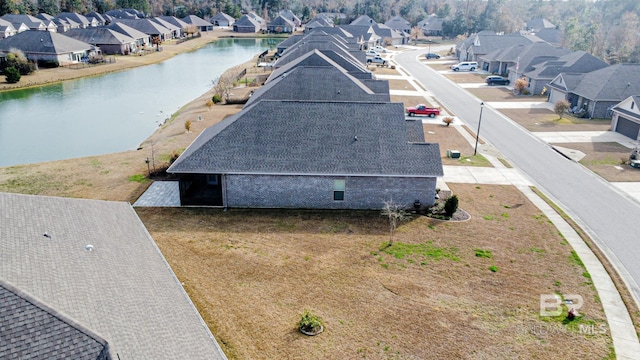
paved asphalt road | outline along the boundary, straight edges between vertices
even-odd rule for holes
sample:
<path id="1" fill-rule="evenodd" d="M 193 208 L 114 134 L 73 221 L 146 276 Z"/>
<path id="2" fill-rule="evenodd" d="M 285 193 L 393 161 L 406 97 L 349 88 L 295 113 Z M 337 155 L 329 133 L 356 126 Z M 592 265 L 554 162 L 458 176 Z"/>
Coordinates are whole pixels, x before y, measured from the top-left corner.
<path id="1" fill-rule="evenodd" d="M 490 107 L 484 106 L 482 113 L 480 136 L 493 144 L 508 161 L 530 178 L 533 183 L 546 194 L 589 233 L 611 260 L 625 280 L 638 304 L 640 302 L 640 290 L 637 286 L 640 282 L 640 205 L 599 177 L 578 164 L 563 157 L 526 130 Z M 436 71 L 419 62 L 416 57 L 427 50 L 405 51 L 395 56 L 394 60 L 405 69 L 448 109 L 465 123 L 473 129 L 477 129 L 480 112 L 480 100 L 444 77 Z"/>

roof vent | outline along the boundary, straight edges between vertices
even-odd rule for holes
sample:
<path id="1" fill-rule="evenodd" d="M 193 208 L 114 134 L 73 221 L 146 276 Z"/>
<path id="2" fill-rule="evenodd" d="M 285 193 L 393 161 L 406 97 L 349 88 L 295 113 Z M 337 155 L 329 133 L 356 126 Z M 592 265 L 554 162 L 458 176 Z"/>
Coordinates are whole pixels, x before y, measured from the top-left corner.
<path id="1" fill-rule="evenodd" d="M 94 249 L 93 245 L 89 244 L 85 246 L 85 250 L 90 252 L 94 250 Z"/>
<path id="2" fill-rule="evenodd" d="M 45 233 L 44 231 L 43 236 L 47 238 L 51 238 L 51 234 L 50 236 L 46 231 Z"/>
<path id="3" fill-rule="evenodd" d="M 357 135 L 354 135 L 354 141 L 357 141 L 358 139 Z"/>

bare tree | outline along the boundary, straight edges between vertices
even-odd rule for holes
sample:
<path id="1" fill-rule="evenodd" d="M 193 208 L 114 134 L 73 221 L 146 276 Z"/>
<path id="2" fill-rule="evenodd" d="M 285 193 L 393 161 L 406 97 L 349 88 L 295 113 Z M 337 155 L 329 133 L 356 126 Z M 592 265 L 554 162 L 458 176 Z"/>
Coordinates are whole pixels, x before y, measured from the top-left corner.
<path id="1" fill-rule="evenodd" d="M 391 246 L 393 243 L 393 236 L 398 225 L 410 218 L 410 214 L 401 206 L 398 204 L 394 203 L 392 199 L 384 202 L 384 206 L 381 211 L 381 215 L 388 217 L 389 221 L 390 231 L 390 238 L 388 246 Z"/>
<path id="2" fill-rule="evenodd" d="M 417 44 L 417 39 L 423 35 L 422 29 L 418 26 L 415 26 L 411 28 L 411 32 L 410 36 L 414 39 L 414 45 Z"/>
<path id="3" fill-rule="evenodd" d="M 226 72 L 214 80 L 214 92 L 226 100 L 225 101 L 229 99 L 230 92 L 235 85 L 235 77 Z"/>

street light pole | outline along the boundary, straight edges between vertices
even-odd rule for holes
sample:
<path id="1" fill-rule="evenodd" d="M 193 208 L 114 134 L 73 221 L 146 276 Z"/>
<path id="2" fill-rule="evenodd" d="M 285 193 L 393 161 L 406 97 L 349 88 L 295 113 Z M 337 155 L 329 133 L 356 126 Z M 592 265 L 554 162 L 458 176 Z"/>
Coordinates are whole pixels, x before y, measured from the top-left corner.
<path id="1" fill-rule="evenodd" d="M 480 129 L 482 118 L 482 113 L 484 104 L 482 101 L 480 104 L 480 111 L 478 127 L 476 135 L 476 139 L 474 151 L 474 157 L 477 153 L 478 141 L 479 139 Z"/>

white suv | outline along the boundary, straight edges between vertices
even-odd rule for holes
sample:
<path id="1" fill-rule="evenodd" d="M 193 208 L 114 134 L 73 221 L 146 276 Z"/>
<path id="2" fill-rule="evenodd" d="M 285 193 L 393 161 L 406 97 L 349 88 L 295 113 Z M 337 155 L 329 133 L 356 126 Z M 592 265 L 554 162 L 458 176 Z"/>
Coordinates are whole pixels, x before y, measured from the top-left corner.
<path id="1" fill-rule="evenodd" d="M 461 62 L 459 63 L 451 66 L 451 69 L 454 71 L 467 70 L 471 71 L 475 71 L 478 66 L 478 62 Z"/>

